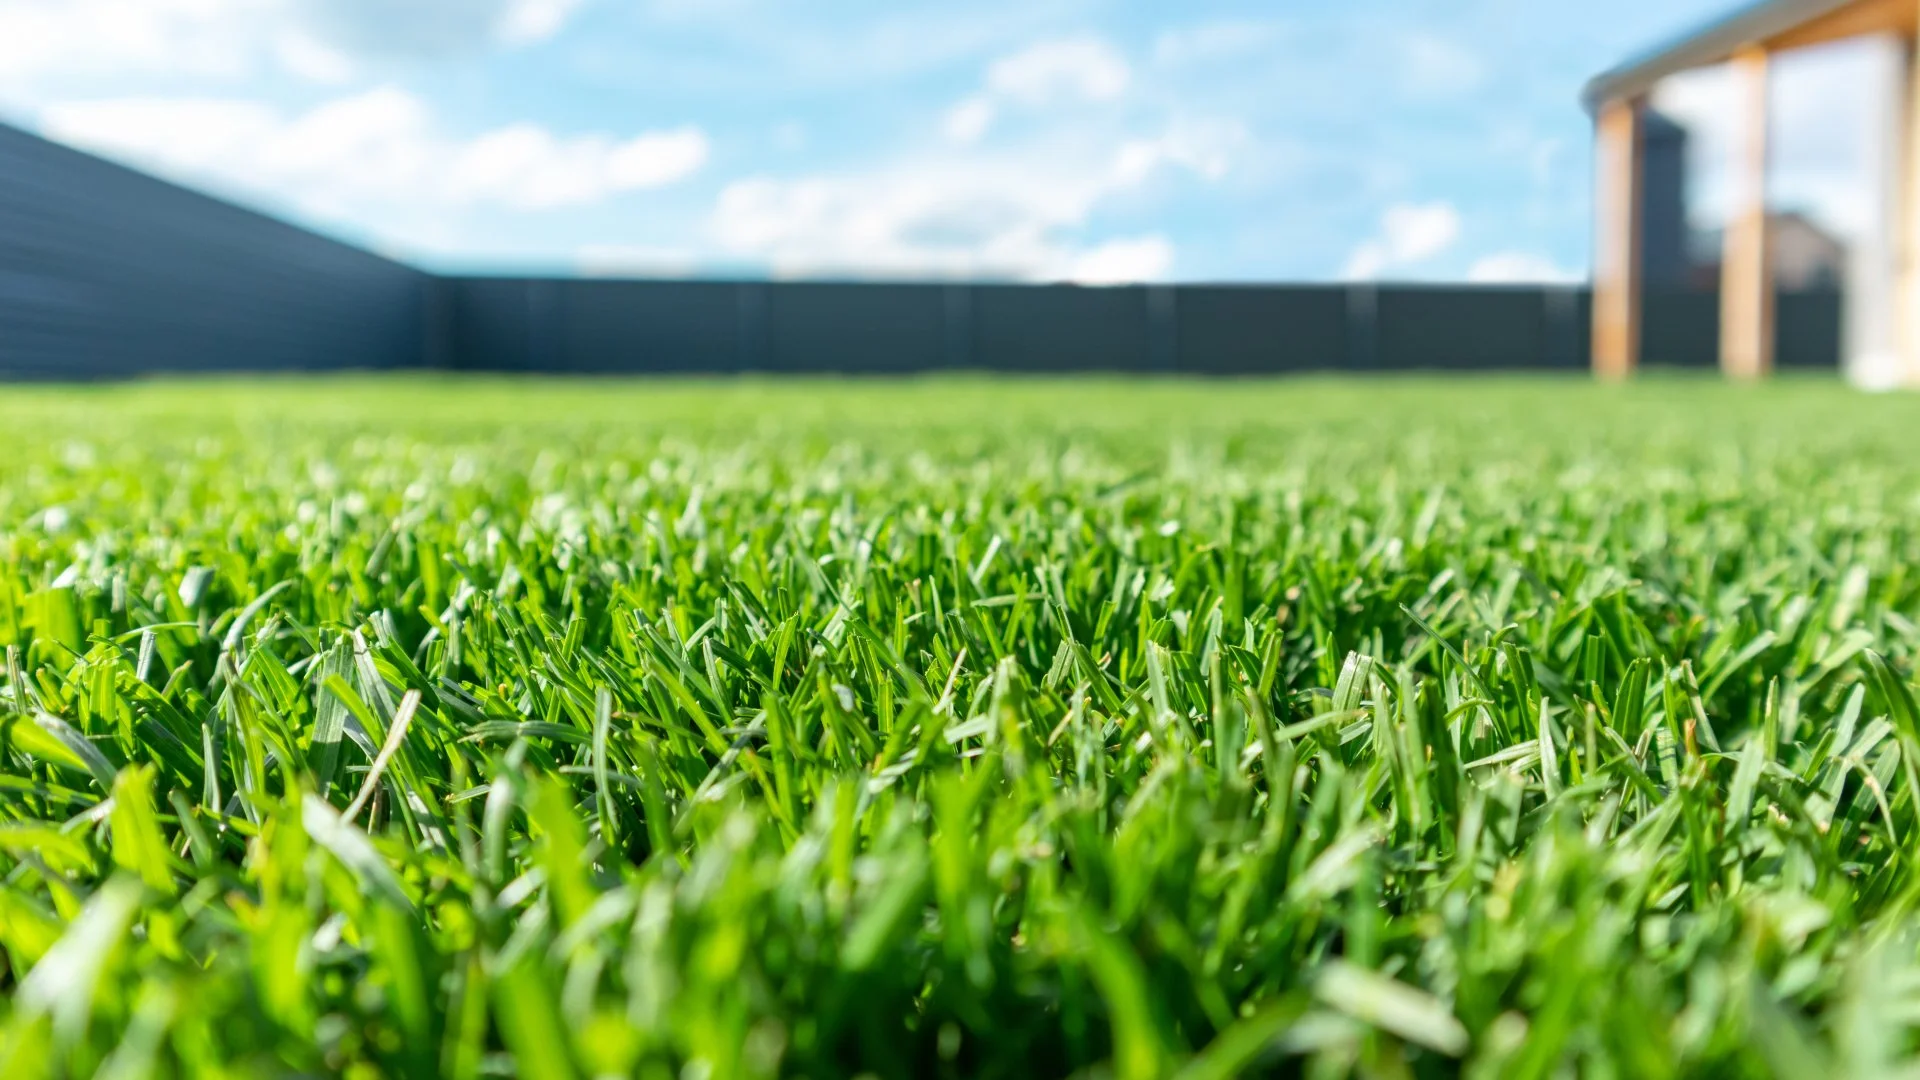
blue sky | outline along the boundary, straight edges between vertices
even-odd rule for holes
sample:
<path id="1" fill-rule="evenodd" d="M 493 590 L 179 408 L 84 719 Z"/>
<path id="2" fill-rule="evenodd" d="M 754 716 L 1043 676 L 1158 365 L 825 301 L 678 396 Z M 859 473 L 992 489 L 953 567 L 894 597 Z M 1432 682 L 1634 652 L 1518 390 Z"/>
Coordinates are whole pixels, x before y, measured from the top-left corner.
<path id="1" fill-rule="evenodd" d="M 994 0 L 959 3 L 721 0 L 0 0 L 0 111 L 14 121 L 438 267 L 662 274 L 1126 280 L 1545 279 L 1581 276 L 1588 259 L 1589 127 L 1576 96 L 1591 73 L 1725 11 L 1725 0 L 1359 0 L 1190 3 Z M 1846 217 L 1848 148 L 1817 145 L 1832 124 L 1815 108 L 1782 138 L 1783 155 L 1815 161 L 1781 185 L 1783 193 Z M 1844 99 L 1829 68 L 1811 63 L 1794 100 Z M 1679 91 L 1675 107 L 1713 114 L 1716 90 L 1709 80 Z"/>

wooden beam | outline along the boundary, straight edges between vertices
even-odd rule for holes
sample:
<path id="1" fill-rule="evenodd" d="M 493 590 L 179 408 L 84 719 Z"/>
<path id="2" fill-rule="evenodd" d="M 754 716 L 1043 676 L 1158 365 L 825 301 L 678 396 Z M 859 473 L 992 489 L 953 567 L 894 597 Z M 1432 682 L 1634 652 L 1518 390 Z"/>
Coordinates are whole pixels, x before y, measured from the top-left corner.
<path id="1" fill-rule="evenodd" d="M 1920 27 L 1920 10 L 1912 0 L 1856 0 L 1856 2 L 1794 26 L 1765 40 L 1762 44 L 1776 52 L 1822 44 L 1857 36 L 1889 33 L 1911 38 Z"/>
<path id="2" fill-rule="evenodd" d="M 1659 51 L 1601 74 L 1588 83 L 1581 98 L 1596 113 L 1603 102 L 1651 93 L 1662 79 L 1681 72 L 1730 61 L 1744 49 L 1763 48 L 1775 53 L 1874 33 L 1893 33 L 1907 38 L 1920 31 L 1920 12 L 1911 0 L 1759 0 Z"/>
<path id="3" fill-rule="evenodd" d="M 1596 119 L 1595 260 L 1593 270 L 1592 367 L 1595 375 L 1609 380 L 1629 377 L 1638 365 L 1642 297 L 1643 127 L 1645 100 L 1637 97 L 1602 103 Z"/>
<path id="4" fill-rule="evenodd" d="M 1740 134 L 1733 174 L 1734 198 L 1725 230 L 1721 277 L 1721 370 L 1732 379 L 1758 379 L 1770 374 L 1773 364 L 1774 302 L 1767 222 L 1769 55 L 1764 49 L 1745 49 L 1734 58 L 1732 72 L 1739 85 L 1740 111 L 1735 118 Z"/>

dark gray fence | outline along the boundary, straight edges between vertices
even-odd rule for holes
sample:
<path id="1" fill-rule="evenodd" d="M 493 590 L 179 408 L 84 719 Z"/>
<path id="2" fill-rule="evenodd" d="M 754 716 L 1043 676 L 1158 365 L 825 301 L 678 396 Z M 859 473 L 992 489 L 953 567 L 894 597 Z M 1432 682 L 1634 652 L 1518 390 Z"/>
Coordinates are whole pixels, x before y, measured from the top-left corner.
<path id="1" fill-rule="evenodd" d="M 1582 288 L 1411 285 L 1070 287 L 1066 286 L 723 282 L 461 278 L 439 281 L 440 337 L 451 366 L 473 370 L 596 373 L 905 373 L 958 369 L 1046 373 L 1089 372 L 1242 375 L 1375 370 L 1583 370 L 1589 365 L 1591 300 Z M 1712 366 L 1718 361 L 1717 293 L 1649 293 L 1642 359 L 1650 366 Z M 1824 291 L 1780 294 L 1778 360 L 1785 367 L 1838 367 L 1840 295 Z"/>
<path id="2" fill-rule="evenodd" d="M 429 278 L 415 270 L 267 217 L 0 125 L 0 378 L 110 378 L 157 371 L 266 370 L 404 367 L 421 362 L 422 301 Z"/>
<path id="3" fill-rule="evenodd" d="M 1710 368 L 1716 366 L 1719 346 L 1719 297 L 1717 292 L 1650 289 L 1645 295 L 1642 362 L 1647 365 Z M 1837 368 L 1841 338 L 1842 296 L 1837 290 L 1783 291 L 1776 295 L 1775 366 L 1790 369 Z"/>
<path id="4" fill-rule="evenodd" d="M 997 284 L 919 284 L 598 280 L 475 277 L 437 278 L 293 226 L 0 125 L 0 378 L 98 378 L 160 372 L 428 367 L 488 371 L 607 373 L 906 373 L 942 370 L 1250 375 L 1321 371 L 1584 369 L 1588 363 L 1590 300 L 1586 290 L 1566 287 L 1197 285 L 1094 288 Z M 1712 293 L 1655 291 L 1648 294 L 1643 355 L 1648 364 L 1711 366 L 1717 351 L 1717 299 Z M 1838 364 L 1840 300 L 1835 292 L 1783 294 L 1778 313 L 1779 363 L 1788 367 L 1834 367 Z"/>

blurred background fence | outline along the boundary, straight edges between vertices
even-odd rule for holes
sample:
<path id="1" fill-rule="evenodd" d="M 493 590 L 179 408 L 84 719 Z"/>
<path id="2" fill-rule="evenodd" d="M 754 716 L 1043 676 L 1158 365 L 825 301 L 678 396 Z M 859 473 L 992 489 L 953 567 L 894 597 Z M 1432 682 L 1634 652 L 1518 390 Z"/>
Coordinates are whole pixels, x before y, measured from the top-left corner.
<path id="1" fill-rule="evenodd" d="M 419 363 L 428 277 L 419 271 L 271 218 L 0 125 L 0 376 L 20 378 L 105 378 L 156 372 L 406 367 Z"/>
<path id="2" fill-rule="evenodd" d="M 166 372 L 426 368 L 480 371 L 598 373 L 905 373 L 942 370 L 1250 375 L 1320 371 L 1585 369 L 1589 361 L 1590 296 L 1584 287 L 1441 285 L 1195 285 L 1092 288 L 1041 285 L 679 281 L 437 276 L 0 125 L 0 378 L 91 379 Z M 1711 367 L 1717 360 L 1718 299 L 1712 290 L 1648 292 L 1643 343 L 1646 364 Z M 1838 368 L 1840 293 L 1830 289 L 1782 294 L 1778 311 L 1778 360 L 1782 366 Z"/>
<path id="3" fill-rule="evenodd" d="M 436 279 L 430 286 L 426 366 L 485 371 L 612 373 L 818 372 L 892 374 L 945 370 L 1243 375 L 1376 370 L 1584 370 L 1589 364 L 1591 296 L 1585 287 L 1458 285 L 1193 285 L 1090 288 L 1046 285 L 684 281 L 469 277 Z M 1643 355 L 1647 365 L 1713 368 L 1718 358 L 1719 296 L 1711 290 L 1649 291 Z M 1777 362 L 1786 367 L 1838 369 L 1842 294 L 1835 288 L 1780 293 Z"/>

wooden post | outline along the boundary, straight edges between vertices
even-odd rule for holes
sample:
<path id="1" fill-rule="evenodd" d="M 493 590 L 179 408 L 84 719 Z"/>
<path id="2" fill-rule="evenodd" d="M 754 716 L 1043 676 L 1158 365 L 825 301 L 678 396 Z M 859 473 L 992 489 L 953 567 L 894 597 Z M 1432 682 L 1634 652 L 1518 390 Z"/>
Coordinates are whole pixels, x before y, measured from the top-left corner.
<path id="1" fill-rule="evenodd" d="M 1742 111 L 1735 118 L 1740 136 L 1733 176 L 1734 198 L 1725 230 L 1721 277 L 1721 370 L 1730 379 L 1758 379 L 1772 373 L 1774 345 L 1774 295 L 1767 230 L 1767 201 L 1769 56 L 1763 48 L 1748 48 L 1735 55 L 1731 67 L 1737 82 Z"/>
<path id="2" fill-rule="evenodd" d="M 1620 379 L 1630 376 L 1638 365 L 1642 291 L 1643 129 L 1644 99 L 1636 98 L 1604 102 L 1596 117 L 1596 228 L 1593 276 L 1592 367 L 1597 378 Z"/>
<path id="3" fill-rule="evenodd" d="M 1899 364 L 1885 385 L 1913 387 L 1920 386 L 1920 305 L 1920 256 L 1920 63 L 1915 60 L 1915 42 L 1909 41 L 1903 58 L 1899 144 L 1897 155 L 1900 164 L 1892 225 L 1895 266 L 1895 341 Z"/>

